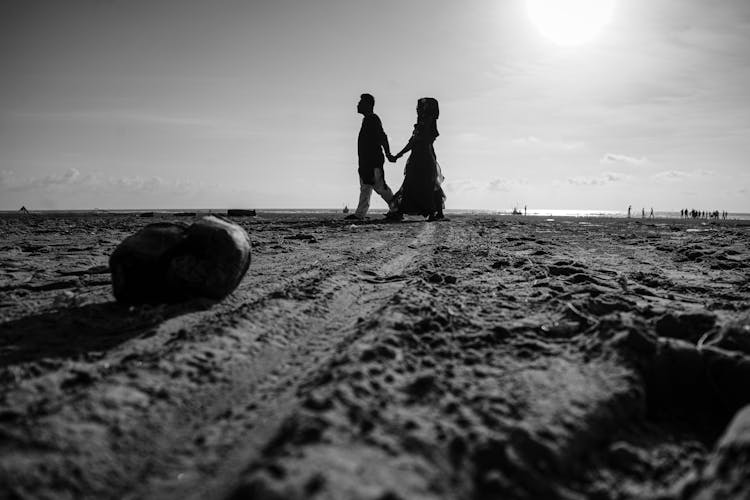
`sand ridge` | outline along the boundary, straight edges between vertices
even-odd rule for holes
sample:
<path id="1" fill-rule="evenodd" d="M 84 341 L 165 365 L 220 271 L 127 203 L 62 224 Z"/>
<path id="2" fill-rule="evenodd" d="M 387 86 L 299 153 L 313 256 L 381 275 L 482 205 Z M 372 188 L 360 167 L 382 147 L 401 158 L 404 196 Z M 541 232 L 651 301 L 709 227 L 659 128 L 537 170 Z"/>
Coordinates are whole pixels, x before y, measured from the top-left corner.
<path id="1" fill-rule="evenodd" d="M 272 215 L 259 213 L 259 217 L 238 219 L 253 241 L 253 264 L 239 288 L 223 302 L 195 301 L 181 305 L 124 307 L 112 302 L 105 260 L 119 240 L 147 222 L 131 216 L 3 217 L 0 344 L 0 476 L 6 479 L 3 493 L 29 497 L 236 498 L 584 498 L 699 497 L 717 487 L 718 441 L 744 396 L 705 387 L 699 412 L 681 397 L 663 397 L 664 387 L 696 371 L 694 388 L 704 382 L 704 370 L 682 362 L 692 356 L 701 364 L 709 352 L 723 368 L 730 353 L 743 360 L 748 321 L 748 227 L 740 223 L 711 224 L 689 221 L 453 216 L 451 222 L 351 223 L 333 215 Z M 732 484 L 742 489 L 742 474 Z"/>

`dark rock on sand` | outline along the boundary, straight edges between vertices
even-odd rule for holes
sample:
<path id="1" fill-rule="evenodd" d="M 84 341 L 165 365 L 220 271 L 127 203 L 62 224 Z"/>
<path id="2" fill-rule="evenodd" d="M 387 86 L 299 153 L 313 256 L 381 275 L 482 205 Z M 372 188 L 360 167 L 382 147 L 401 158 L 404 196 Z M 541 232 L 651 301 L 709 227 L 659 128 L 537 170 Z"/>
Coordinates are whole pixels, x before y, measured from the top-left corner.
<path id="1" fill-rule="evenodd" d="M 736 411 L 743 406 L 750 403 L 750 363 L 750 358 L 740 353 L 709 346 L 699 349 L 705 368 L 705 372 L 707 380 L 719 399 L 722 409 L 730 413 Z"/>
<path id="2" fill-rule="evenodd" d="M 203 296 L 215 299 L 221 299 L 236 288 L 249 267 L 251 259 L 251 247 L 248 235 L 241 227 L 229 221 L 215 217 L 205 217 L 191 225 L 186 232 L 186 236 L 169 264 L 166 278 L 170 289 L 183 290 L 190 296 Z"/>
<path id="3" fill-rule="evenodd" d="M 437 273 L 433 273 L 426 279 L 431 283 L 438 284 L 443 282 L 443 277 L 441 274 Z"/>
<path id="4" fill-rule="evenodd" d="M 699 312 L 680 314 L 667 313 L 656 321 L 655 327 L 657 332 L 660 336 L 684 340 L 692 343 L 696 343 L 702 335 L 714 327 L 716 320 L 716 316 L 710 312 L 704 311 Z"/>
<path id="5" fill-rule="evenodd" d="M 118 246 L 110 257 L 109 264 L 111 271 L 115 298 L 119 301 L 131 303 L 154 303 L 167 300 L 171 295 L 166 285 L 166 270 L 170 255 L 185 237 L 186 225 L 170 223 L 157 223 L 148 225 L 133 235 L 128 237 Z"/>
<path id="6" fill-rule="evenodd" d="M 502 259 L 497 260 L 490 265 L 494 269 L 501 269 L 509 266 L 510 265 L 510 261 L 506 258 L 502 258 Z"/>
<path id="7" fill-rule="evenodd" d="M 705 500 L 721 498 L 733 499 L 750 498 L 750 404 L 737 413 L 719 441 L 716 449 L 710 461 L 704 469 L 684 486 L 680 498 L 699 500 Z"/>
<path id="8" fill-rule="evenodd" d="M 118 301 L 129 303 L 146 303 L 175 302 L 195 297 L 222 298 L 231 292 L 239 283 L 250 264 L 250 242 L 246 232 L 234 223 L 210 215 L 189 226 L 177 223 L 159 223 L 149 225 L 124 240 L 115 250 L 110 258 L 114 295 Z"/>
<path id="9" fill-rule="evenodd" d="M 705 413 L 709 408 L 715 420 L 727 418 L 745 405 L 750 404 L 750 387 L 747 383 L 750 378 L 750 358 L 741 353 L 711 346 L 697 346 L 680 340 L 660 338 L 657 354 L 645 372 L 651 407 L 677 407 L 690 409 L 697 413 Z"/>
<path id="10" fill-rule="evenodd" d="M 298 240 L 307 241 L 311 243 L 317 242 L 317 237 L 316 239 L 315 235 L 302 233 L 300 233 L 290 236 L 286 236 L 285 239 L 292 240 Z"/>
<path id="11" fill-rule="evenodd" d="M 750 356 L 750 320 L 743 322 L 737 322 L 726 325 L 720 329 L 716 328 L 707 333 L 703 339 L 702 344 L 705 346 L 712 346 L 743 353 Z"/>
<path id="12" fill-rule="evenodd" d="M 251 210 L 243 209 L 231 209 L 227 210 L 227 216 L 256 216 L 256 210 L 252 209 Z"/>
<path id="13" fill-rule="evenodd" d="M 715 390 L 710 381 L 706 376 L 703 357 L 693 344 L 679 340 L 661 338 L 658 343 L 658 350 L 649 367 L 646 371 L 646 383 L 649 400 L 649 407 L 653 410 L 665 408 L 684 408 L 694 413 L 701 412 L 708 408 L 717 408 L 719 404 Z"/>

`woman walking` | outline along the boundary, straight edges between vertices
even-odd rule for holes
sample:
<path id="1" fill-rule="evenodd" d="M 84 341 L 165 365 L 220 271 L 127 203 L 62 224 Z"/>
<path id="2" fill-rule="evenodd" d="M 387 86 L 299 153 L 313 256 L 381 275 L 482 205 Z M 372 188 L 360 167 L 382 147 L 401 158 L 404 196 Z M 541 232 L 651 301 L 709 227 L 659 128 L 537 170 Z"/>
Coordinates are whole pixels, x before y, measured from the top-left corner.
<path id="1" fill-rule="evenodd" d="M 403 184 L 394 196 L 397 213 L 388 217 L 392 219 L 400 219 L 403 214 L 428 216 L 429 220 L 436 220 L 444 218 L 443 212 L 445 196 L 441 186 L 443 177 L 436 159 L 433 143 L 439 135 L 436 124 L 439 113 L 438 101 L 434 98 L 426 97 L 418 100 L 417 107 L 417 119 L 412 136 L 406 145 L 394 158 L 398 159 L 407 152 L 411 151 L 405 167 Z"/>

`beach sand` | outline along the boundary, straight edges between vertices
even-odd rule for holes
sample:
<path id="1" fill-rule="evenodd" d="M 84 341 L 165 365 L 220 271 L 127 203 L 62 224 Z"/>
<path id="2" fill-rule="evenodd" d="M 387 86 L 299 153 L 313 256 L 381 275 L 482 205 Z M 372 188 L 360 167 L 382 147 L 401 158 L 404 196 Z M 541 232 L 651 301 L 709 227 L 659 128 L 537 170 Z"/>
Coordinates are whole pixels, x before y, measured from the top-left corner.
<path id="1" fill-rule="evenodd" d="M 750 224 L 741 222 L 455 215 L 445 222 L 351 223 L 337 214 L 259 214 L 235 220 L 249 232 L 253 246 L 251 267 L 238 289 L 225 300 L 131 307 L 114 303 L 107 260 L 119 241 L 146 224 L 171 219 L 166 213 L 147 218 L 118 214 L 4 215 L 0 220 L 0 498 L 332 498 L 339 499 L 518 498 L 747 498 L 750 494 L 750 415 L 738 412 L 747 402 L 750 359 Z"/>

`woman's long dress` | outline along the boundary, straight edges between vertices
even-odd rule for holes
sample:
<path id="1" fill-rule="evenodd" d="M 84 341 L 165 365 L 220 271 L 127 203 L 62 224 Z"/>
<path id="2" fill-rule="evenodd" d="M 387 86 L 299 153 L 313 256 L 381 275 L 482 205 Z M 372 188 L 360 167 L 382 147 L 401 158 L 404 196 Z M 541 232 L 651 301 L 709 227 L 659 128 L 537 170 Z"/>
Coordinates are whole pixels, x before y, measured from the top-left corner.
<path id="1" fill-rule="evenodd" d="M 438 182 L 438 168 L 433 144 L 438 134 L 434 124 L 422 124 L 418 123 L 411 139 L 411 152 L 406 164 L 404 181 L 400 189 L 395 193 L 394 197 L 399 210 L 402 214 L 429 216 L 442 209 L 444 197 L 443 192 Z"/>

